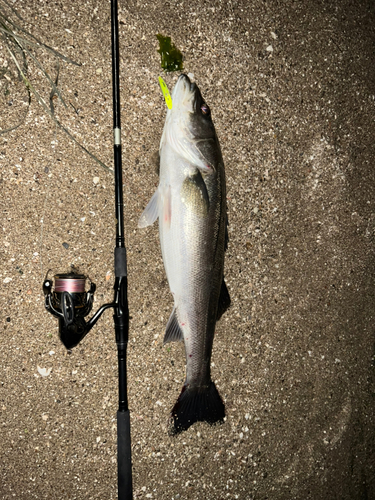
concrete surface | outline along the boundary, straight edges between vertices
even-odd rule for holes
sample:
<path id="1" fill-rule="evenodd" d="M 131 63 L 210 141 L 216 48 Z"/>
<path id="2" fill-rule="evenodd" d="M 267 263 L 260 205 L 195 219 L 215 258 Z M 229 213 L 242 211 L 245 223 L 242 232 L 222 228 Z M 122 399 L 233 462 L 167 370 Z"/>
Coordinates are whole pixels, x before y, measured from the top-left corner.
<path id="1" fill-rule="evenodd" d="M 124 186 L 131 322 L 129 353 L 129 391 L 132 431 L 134 497 L 138 499 L 359 500 L 375 499 L 374 404 L 374 234 L 375 5 L 373 1 L 184 1 L 178 2 L 121 2 L 120 25 Z M 0 499 L 117 499 L 116 443 L 117 359 L 110 311 L 81 344 L 68 354 L 58 340 L 56 321 L 44 310 L 41 286 L 47 269 L 63 273 L 74 263 L 98 285 L 95 307 L 112 299 L 114 230 L 113 178 L 56 127 L 34 98 L 21 128 L 0 137 L 0 201 L 2 216 L 1 262 L 0 415 Z M 157 79 L 161 72 L 156 33 L 168 34 L 185 56 L 185 70 L 192 73 L 211 108 L 226 164 L 230 229 L 225 273 L 233 305 L 218 324 L 213 353 L 213 377 L 226 403 L 227 421 L 216 428 L 200 422 L 175 439 L 167 434 L 168 415 L 181 389 L 185 371 L 182 345 L 162 346 L 163 333 L 172 305 L 161 258 L 156 226 L 138 231 L 137 220 L 159 181 L 154 164 L 166 111 Z M 83 66 L 62 64 L 58 83 L 68 107 L 55 100 L 56 115 L 78 140 L 107 165 L 112 166 L 112 114 L 109 1 L 57 2 L 29 0 L 12 2 L 24 18 L 24 28 Z M 16 123 L 28 107 L 25 87 L 9 74 L 1 79 L 1 129 Z M 30 80 L 48 102 L 50 87 L 30 59 Z M 56 60 L 41 49 L 34 52 L 51 75 L 56 75 Z M 0 65 L 13 67 L 2 43 Z M 165 76 L 170 89 L 178 75 Z"/>

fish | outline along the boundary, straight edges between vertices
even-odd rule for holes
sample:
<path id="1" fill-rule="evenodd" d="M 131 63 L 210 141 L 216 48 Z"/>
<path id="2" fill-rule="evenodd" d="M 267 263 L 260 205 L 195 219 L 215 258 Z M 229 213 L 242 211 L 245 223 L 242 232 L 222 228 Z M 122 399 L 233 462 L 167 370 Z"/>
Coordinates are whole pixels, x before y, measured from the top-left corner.
<path id="1" fill-rule="evenodd" d="M 186 430 L 196 422 L 203 421 L 213 424 L 224 422 L 225 406 L 211 377 L 211 357 L 216 323 L 230 306 L 231 299 L 224 279 L 224 257 L 228 242 L 225 169 L 220 146 L 209 108 L 195 82 L 191 82 L 187 75 L 181 74 L 172 91 L 172 109 L 168 110 L 161 138 L 159 151 L 160 159 L 159 185 L 138 221 L 138 227 L 143 228 L 159 220 L 159 236 L 163 261 L 169 285 L 174 301 L 174 306 L 166 326 L 164 342 L 184 341 L 186 361 L 186 379 L 179 397 L 171 412 L 170 423 L 170 433 L 176 434 Z"/>

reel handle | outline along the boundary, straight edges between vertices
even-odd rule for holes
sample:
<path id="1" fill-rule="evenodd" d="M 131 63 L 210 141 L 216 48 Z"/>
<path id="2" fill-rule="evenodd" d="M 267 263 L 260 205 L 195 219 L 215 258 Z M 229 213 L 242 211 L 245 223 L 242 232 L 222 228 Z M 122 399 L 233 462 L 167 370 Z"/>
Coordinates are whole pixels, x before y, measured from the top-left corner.
<path id="1" fill-rule="evenodd" d="M 62 294 L 61 299 L 62 311 L 64 318 L 64 322 L 66 326 L 71 325 L 74 321 L 74 315 L 75 317 L 74 310 L 75 312 L 73 299 L 70 293 L 66 291 L 65 290 Z"/>

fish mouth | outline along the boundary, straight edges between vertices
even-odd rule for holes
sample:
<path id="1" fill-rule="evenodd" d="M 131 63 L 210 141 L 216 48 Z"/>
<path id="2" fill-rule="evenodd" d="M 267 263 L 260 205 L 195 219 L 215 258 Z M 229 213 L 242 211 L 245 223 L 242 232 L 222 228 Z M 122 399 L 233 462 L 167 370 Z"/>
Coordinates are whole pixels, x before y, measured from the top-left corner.
<path id="1" fill-rule="evenodd" d="M 193 107 L 197 86 L 194 82 L 191 82 L 190 78 L 185 74 L 181 74 L 178 79 L 173 90 L 172 95 L 172 101 L 174 109 L 179 108 L 181 111 L 181 108 L 186 110 L 193 111 Z"/>
<path id="2" fill-rule="evenodd" d="M 190 91 L 193 92 L 195 91 L 196 85 L 193 81 L 192 83 L 190 79 L 187 74 L 181 74 L 178 79 L 179 82 L 180 80 L 184 81 L 184 85 L 189 86 L 190 86 Z"/>

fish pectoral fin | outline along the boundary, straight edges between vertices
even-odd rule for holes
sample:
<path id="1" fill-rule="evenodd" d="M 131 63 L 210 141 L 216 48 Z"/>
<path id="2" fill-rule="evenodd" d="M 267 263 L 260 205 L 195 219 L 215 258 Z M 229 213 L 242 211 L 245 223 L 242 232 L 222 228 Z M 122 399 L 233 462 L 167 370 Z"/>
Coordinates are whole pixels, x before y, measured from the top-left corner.
<path id="1" fill-rule="evenodd" d="M 176 310 L 176 308 L 174 307 L 167 324 L 163 343 L 165 344 L 171 342 L 176 342 L 181 341 L 184 339 L 182 330 L 181 329 L 179 325 Z"/>
<path id="2" fill-rule="evenodd" d="M 184 204 L 188 207 L 195 213 L 202 216 L 206 216 L 209 210 L 209 198 L 206 186 L 201 173 L 198 168 L 193 175 L 186 177 L 182 185 L 181 190 L 181 198 Z"/>
<path id="3" fill-rule="evenodd" d="M 230 306 L 231 302 L 230 296 L 225 282 L 223 278 L 221 287 L 220 294 L 218 302 L 217 317 L 217 322 L 221 317 L 227 310 Z"/>
<path id="4" fill-rule="evenodd" d="M 138 225 L 139 228 L 143 228 L 153 224 L 158 217 L 159 213 L 159 189 L 157 189 L 153 195 L 150 201 L 143 212 L 139 220 Z"/>

